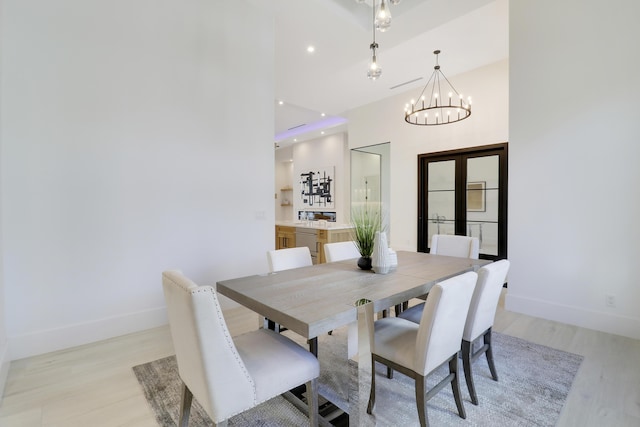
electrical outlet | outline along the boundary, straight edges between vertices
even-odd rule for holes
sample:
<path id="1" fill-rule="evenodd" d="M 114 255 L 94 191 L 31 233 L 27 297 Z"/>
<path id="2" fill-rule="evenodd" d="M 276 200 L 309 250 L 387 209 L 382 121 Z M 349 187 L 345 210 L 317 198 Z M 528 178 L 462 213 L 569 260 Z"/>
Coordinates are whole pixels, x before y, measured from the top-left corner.
<path id="1" fill-rule="evenodd" d="M 605 297 L 605 303 L 607 307 L 612 307 L 612 308 L 616 307 L 616 299 L 615 295 L 610 294 L 606 294 Z"/>

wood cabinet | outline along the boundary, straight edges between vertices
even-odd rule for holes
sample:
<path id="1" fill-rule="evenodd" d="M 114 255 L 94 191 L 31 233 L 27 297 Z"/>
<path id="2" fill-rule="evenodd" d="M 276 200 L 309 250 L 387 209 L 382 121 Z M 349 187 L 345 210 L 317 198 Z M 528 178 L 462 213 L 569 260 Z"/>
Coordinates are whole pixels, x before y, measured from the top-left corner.
<path id="1" fill-rule="evenodd" d="M 341 229 L 332 229 L 312 228 L 317 231 L 315 247 L 317 252 L 317 263 L 325 263 L 324 244 L 329 243 L 347 241 L 352 241 L 351 229 L 347 228 Z M 296 236 L 296 227 L 289 226 L 275 225 L 275 231 L 276 243 L 275 245 L 276 249 L 281 249 L 297 247 Z"/>
<path id="2" fill-rule="evenodd" d="M 329 229 L 319 229 L 318 232 L 317 237 L 318 259 L 318 263 L 326 263 L 326 260 L 324 250 L 324 243 L 330 243 L 346 241 L 352 241 L 351 229 L 337 229 L 333 230 Z"/>
<path id="3" fill-rule="evenodd" d="M 275 245 L 276 249 L 280 249 L 291 248 L 296 247 L 296 227 L 282 226 L 276 225 L 275 229 L 276 243 Z"/>

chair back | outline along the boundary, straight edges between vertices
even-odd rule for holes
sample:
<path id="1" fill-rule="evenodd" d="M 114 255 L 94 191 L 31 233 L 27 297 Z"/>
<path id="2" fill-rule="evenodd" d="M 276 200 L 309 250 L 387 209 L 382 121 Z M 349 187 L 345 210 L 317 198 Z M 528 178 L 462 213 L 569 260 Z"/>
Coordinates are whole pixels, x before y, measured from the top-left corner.
<path id="1" fill-rule="evenodd" d="M 453 355 L 460 351 L 463 331 L 470 303 L 477 280 L 477 273 L 469 272 L 443 281 L 433 286 L 425 303 L 419 328 L 416 346 L 415 362 L 415 371 L 422 375 L 426 375 Z"/>
<path id="2" fill-rule="evenodd" d="M 339 261 L 348 259 L 359 258 L 360 254 L 354 242 L 352 241 L 346 241 L 342 242 L 328 243 L 324 244 L 324 248 L 325 258 L 327 263 Z"/>
<path id="3" fill-rule="evenodd" d="M 430 253 L 434 254 L 458 257 L 475 259 L 479 259 L 479 239 L 475 237 L 452 235 L 443 235 L 433 234 L 431 241 Z"/>
<path id="4" fill-rule="evenodd" d="M 255 385 L 238 353 L 225 323 L 215 290 L 210 286 L 198 286 L 178 271 L 164 271 L 163 276 L 163 286 L 171 333 L 180 377 L 214 422 L 218 422 L 256 405 Z"/>
<path id="5" fill-rule="evenodd" d="M 477 282 L 471 302 L 462 339 L 472 342 L 489 328 L 493 326 L 496 311 L 502 288 L 505 282 L 510 265 L 509 260 L 500 260 L 487 265 L 479 269 Z"/>
<path id="6" fill-rule="evenodd" d="M 313 264 L 309 248 L 305 246 L 303 247 L 298 247 L 267 251 L 267 256 L 270 272 L 274 272 L 313 265 Z"/>

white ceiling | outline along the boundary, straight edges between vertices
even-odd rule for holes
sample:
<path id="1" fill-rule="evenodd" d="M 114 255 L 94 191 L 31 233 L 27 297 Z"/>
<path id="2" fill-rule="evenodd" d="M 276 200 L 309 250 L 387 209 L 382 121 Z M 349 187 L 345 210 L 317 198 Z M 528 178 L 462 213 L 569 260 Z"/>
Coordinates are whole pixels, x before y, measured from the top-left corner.
<path id="1" fill-rule="evenodd" d="M 366 75 L 371 57 L 370 45 L 373 37 L 371 0 L 361 3 L 354 0 L 275 0 L 275 141 L 281 148 L 290 145 L 295 137 L 299 141 L 319 137 L 321 130 L 330 133 L 346 129 L 345 111 L 415 88 L 424 86 L 433 69 L 435 58 L 432 51 L 440 49 L 439 63 L 448 78 L 508 57 L 508 0 L 401 0 L 400 4 L 390 6 L 393 19 L 390 29 L 384 33 L 376 32 L 378 64 L 383 68 L 382 76 L 376 81 L 369 80 Z M 315 53 L 306 52 L 309 45 L 315 46 Z"/>

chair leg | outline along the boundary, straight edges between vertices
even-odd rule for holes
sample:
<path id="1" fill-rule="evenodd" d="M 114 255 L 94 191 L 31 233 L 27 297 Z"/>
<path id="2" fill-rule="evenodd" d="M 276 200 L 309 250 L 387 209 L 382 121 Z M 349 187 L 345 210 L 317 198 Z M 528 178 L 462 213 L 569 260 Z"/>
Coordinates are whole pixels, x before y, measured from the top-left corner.
<path id="1" fill-rule="evenodd" d="M 453 377 L 451 383 L 453 394 L 455 399 L 459 414 L 461 418 L 466 419 L 466 413 L 463 405 L 459 383 L 458 364 L 458 354 L 456 353 L 453 358 L 449 362 L 449 370 Z"/>
<path id="2" fill-rule="evenodd" d="M 178 427 L 187 427 L 188 425 L 191 405 L 193 396 L 192 393 L 183 382 L 183 390 L 181 402 L 180 417 L 179 416 Z"/>
<path id="3" fill-rule="evenodd" d="M 473 404 L 478 406 L 478 400 L 473 381 L 472 370 L 472 343 L 466 340 L 462 340 L 461 350 L 462 354 L 463 366 L 467 387 Z"/>
<path id="4" fill-rule="evenodd" d="M 389 379 L 393 379 L 393 371 L 394 373 L 393 369 L 387 366 L 387 378 Z"/>
<path id="5" fill-rule="evenodd" d="M 495 368 L 492 351 L 491 334 L 492 330 L 490 327 L 486 333 L 485 332 L 484 339 L 485 345 L 487 345 L 487 349 L 485 354 L 489 365 L 490 371 L 492 375 L 493 380 L 498 381 L 498 377 L 497 372 Z"/>
<path id="6" fill-rule="evenodd" d="M 309 419 L 311 427 L 317 427 L 319 422 L 318 411 L 319 404 L 318 399 L 318 392 L 317 379 L 313 379 L 305 384 L 306 386 L 306 390 L 308 410 Z"/>
<path id="7" fill-rule="evenodd" d="M 415 379 L 415 394 L 418 414 L 420 425 L 422 427 L 428 427 L 429 423 L 428 422 L 425 395 L 425 376 L 417 375 Z"/>
<path id="8" fill-rule="evenodd" d="M 317 337 L 315 337 L 307 340 L 307 342 L 309 346 L 309 350 L 317 359 L 318 355 L 318 341 Z"/>
<path id="9" fill-rule="evenodd" d="M 375 403 L 375 361 L 372 354 L 371 363 L 371 382 L 370 395 L 367 408 L 367 412 L 368 414 L 372 414 Z"/>
<path id="10" fill-rule="evenodd" d="M 394 307 L 394 309 L 396 317 L 400 315 L 402 311 L 402 304 L 396 304 Z"/>

